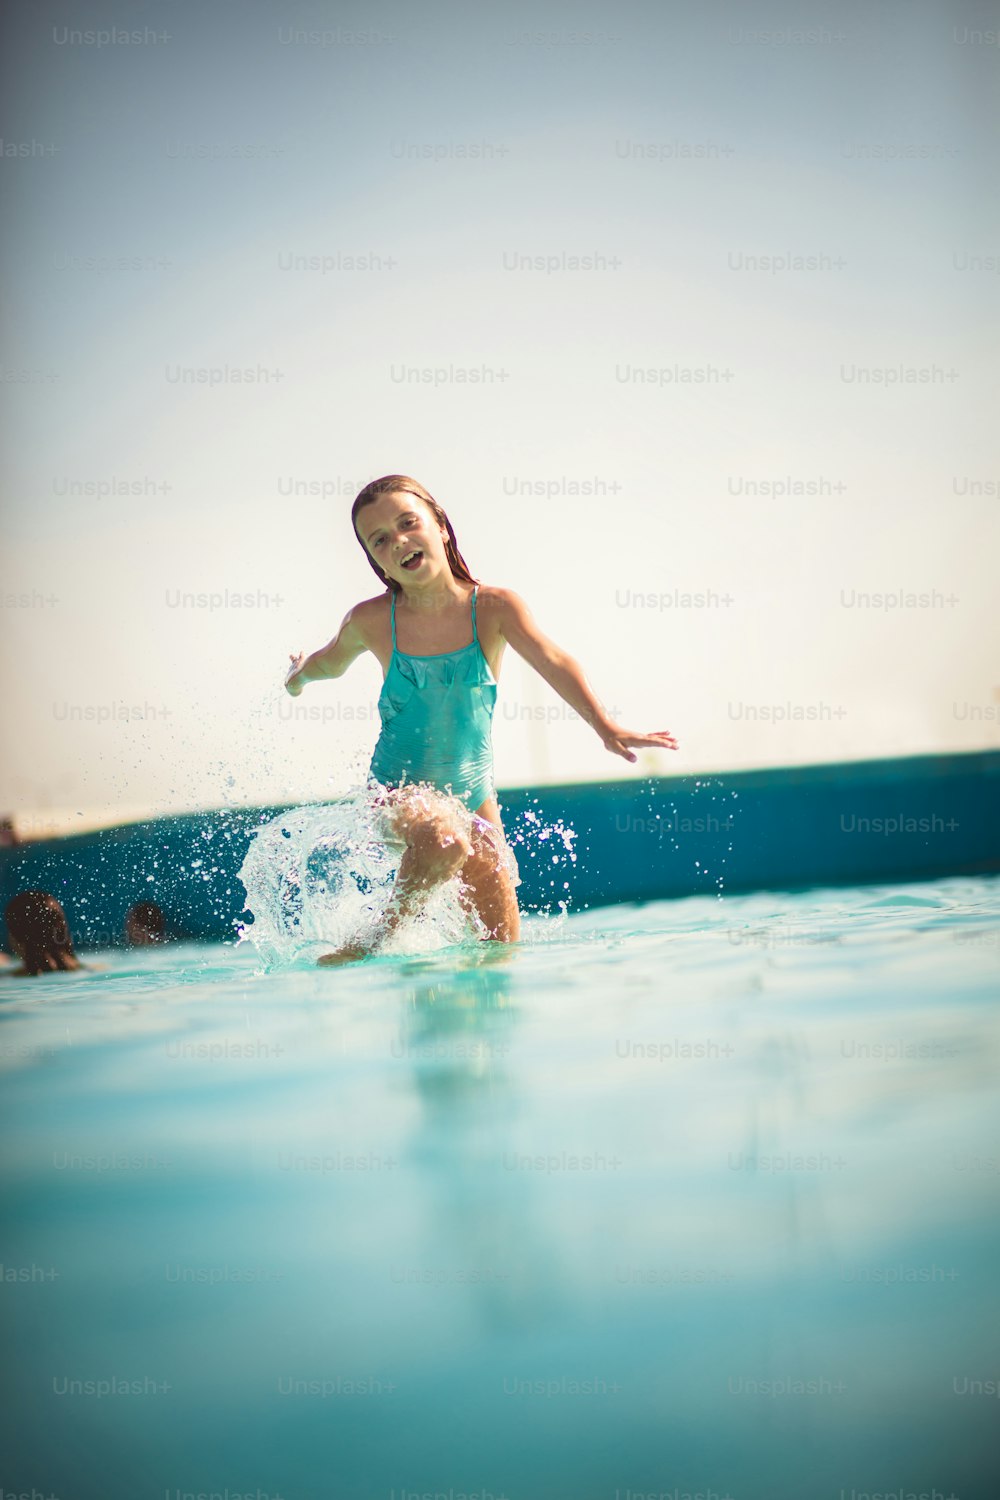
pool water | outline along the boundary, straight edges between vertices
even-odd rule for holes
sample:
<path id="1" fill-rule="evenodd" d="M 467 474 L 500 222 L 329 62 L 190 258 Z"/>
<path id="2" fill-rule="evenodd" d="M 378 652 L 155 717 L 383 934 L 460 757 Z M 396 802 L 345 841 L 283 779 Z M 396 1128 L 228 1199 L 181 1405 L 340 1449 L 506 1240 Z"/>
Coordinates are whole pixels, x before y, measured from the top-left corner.
<path id="1" fill-rule="evenodd" d="M 997 1491 L 998 1040 L 1000 879 L 952 879 L 931 884 L 681 900 L 528 920 L 517 948 L 462 947 L 320 971 L 304 960 L 267 972 L 248 943 L 99 953 L 102 971 L 0 982 L 8 1217 L 1 1254 L 8 1343 L 3 1490 L 61 1497 L 236 1496 L 619 1500 L 692 1494 L 750 1500 L 917 1492 L 977 1500 Z"/>

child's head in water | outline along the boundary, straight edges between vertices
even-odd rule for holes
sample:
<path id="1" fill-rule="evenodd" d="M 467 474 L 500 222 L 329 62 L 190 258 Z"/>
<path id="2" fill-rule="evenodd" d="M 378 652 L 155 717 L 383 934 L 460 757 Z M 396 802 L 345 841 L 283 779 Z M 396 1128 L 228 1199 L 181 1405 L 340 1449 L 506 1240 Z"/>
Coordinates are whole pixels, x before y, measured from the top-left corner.
<path id="1" fill-rule="evenodd" d="M 450 519 L 426 489 L 411 477 L 396 474 L 382 477 L 365 486 L 353 502 L 352 520 L 357 537 L 373 570 L 384 585 L 393 593 L 402 591 L 404 575 L 409 572 L 425 580 L 439 571 L 450 571 L 453 577 L 469 583 L 476 583 L 459 549 Z M 415 549 L 422 555 L 413 569 L 402 569 L 401 560 Z"/>
<path id="2" fill-rule="evenodd" d="M 151 902 L 141 902 L 133 905 L 125 915 L 125 935 L 127 942 L 133 945 L 148 945 L 165 941 L 165 917 L 159 906 Z"/>
<path id="3" fill-rule="evenodd" d="M 6 905 L 5 918 L 12 947 L 21 960 L 28 975 L 37 975 L 47 972 L 75 970 L 82 966 L 75 953 L 64 911 L 56 897 L 41 889 L 30 889 L 15 895 Z"/>

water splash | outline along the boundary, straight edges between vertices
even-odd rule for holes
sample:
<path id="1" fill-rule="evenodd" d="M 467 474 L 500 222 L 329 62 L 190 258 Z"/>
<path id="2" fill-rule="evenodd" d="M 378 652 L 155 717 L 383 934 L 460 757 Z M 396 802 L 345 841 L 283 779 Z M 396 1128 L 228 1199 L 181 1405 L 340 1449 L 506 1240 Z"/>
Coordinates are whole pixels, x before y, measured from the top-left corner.
<path id="1" fill-rule="evenodd" d="M 724 900 L 727 858 L 732 851 L 736 815 L 739 811 L 738 794 L 734 789 L 727 793 L 723 779 L 699 777 L 693 780 L 693 786 L 683 788 L 686 798 L 683 814 L 679 811 L 677 801 L 669 796 L 660 807 L 661 789 L 654 779 L 650 781 L 647 820 L 636 819 L 635 823 L 644 831 L 655 832 L 659 851 L 669 854 L 671 864 L 705 884 L 713 883 L 717 900 Z M 692 847 L 701 856 L 696 859 Z"/>
<path id="2" fill-rule="evenodd" d="M 549 877 L 547 882 L 540 871 L 536 872 L 537 885 L 551 893 L 539 910 L 551 918 L 554 905 L 565 919 L 569 897 L 560 893 L 570 891 L 570 882 L 562 878 L 577 862 L 578 856 L 574 846 L 577 833 L 561 819 L 546 824 L 533 806 L 521 811 L 509 832 L 508 839 L 512 850 L 516 848 L 519 856 L 545 865 Z M 539 799 L 535 798 L 533 803 L 537 806 Z"/>
<path id="3" fill-rule="evenodd" d="M 379 933 L 404 846 L 388 842 L 378 793 L 365 786 L 332 803 L 291 808 L 256 829 L 238 876 L 247 893 L 246 908 L 253 920 L 238 925 L 238 941 L 251 941 L 269 967 L 314 958 L 352 942 L 386 953 L 430 953 L 461 944 L 477 944 L 487 934 L 479 918 L 462 905 L 457 877 L 432 890 L 419 913 L 399 925 L 387 939 Z M 471 836 L 474 816 L 455 799 L 432 793 L 456 820 L 465 836 Z M 516 883 L 520 880 L 512 850 L 509 864 Z"/>

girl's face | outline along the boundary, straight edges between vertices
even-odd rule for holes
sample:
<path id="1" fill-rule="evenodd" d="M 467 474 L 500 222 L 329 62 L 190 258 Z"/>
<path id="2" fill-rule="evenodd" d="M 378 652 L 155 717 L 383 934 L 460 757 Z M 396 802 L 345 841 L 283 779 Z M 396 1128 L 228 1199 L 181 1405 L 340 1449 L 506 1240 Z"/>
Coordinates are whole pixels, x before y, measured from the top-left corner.
<path id="1" fill-rule="evenodd" d="M 405 585 L 407 580 L 427 581 L 442 571 L 450 572 L 445 549 L 446 534 L 422 499 L 407 492 L 391 492 L 362 507 L 357 516 L 357 528 L 370 553 L 386 576 Z"/>

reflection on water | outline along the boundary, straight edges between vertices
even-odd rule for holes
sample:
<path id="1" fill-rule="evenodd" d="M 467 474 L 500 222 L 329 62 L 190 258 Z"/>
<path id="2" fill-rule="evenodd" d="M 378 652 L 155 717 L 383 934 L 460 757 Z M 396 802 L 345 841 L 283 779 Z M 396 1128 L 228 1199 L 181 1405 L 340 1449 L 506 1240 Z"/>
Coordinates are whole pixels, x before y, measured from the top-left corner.
<path id="1" fill-rule="evenodd" d="M 16 1488 L 73 1496 L 81 1490 L 79 1452 L 88 1452 L 103 1496 L 207 1491 L 287 1496 L 449 1494 L 576 1497 L 695 1492 L 770 1497 L 903 1491 L 993 1495 L 998 1148 L 996 975 L 1000 966 L 1000 881 L 956 880 L 918 887 L 700 899 L 584 913 L 557 924 L 529 918 L 522 945 L 445 948 L 323 972 L 303 963 L 264 974 L 245 944 L 102 955 L 106 972 L 0 983 L 0 1059 L 5 1075 L 9 1216 L 2 1291 L 20 1365 L 6 1402 Z"/>

